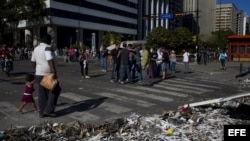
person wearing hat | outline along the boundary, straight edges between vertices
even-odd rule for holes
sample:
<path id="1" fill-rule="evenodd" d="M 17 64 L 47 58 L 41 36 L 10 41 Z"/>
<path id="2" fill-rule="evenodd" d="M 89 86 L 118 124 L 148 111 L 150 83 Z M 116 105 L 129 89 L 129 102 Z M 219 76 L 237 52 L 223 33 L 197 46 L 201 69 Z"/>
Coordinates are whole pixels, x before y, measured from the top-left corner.
<path id="1" fill-rule="evenodd" d="M 176 55 L 174 50 L 172 50 L 169 57 L 170 59 L 170 68 L 171 74 L 175 73 L 176 69 L 175 67 L 176 65 Z"/>

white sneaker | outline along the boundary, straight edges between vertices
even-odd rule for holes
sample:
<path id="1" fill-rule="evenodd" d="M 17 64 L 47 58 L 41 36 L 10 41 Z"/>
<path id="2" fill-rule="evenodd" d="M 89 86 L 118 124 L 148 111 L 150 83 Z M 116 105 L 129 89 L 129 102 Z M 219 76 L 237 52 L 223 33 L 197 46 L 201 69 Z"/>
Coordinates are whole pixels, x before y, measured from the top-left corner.
<path id="1" fill-rule="evenodd" d="M 91 78 L 89 76 L 85 76 L 85 78 Z"/>

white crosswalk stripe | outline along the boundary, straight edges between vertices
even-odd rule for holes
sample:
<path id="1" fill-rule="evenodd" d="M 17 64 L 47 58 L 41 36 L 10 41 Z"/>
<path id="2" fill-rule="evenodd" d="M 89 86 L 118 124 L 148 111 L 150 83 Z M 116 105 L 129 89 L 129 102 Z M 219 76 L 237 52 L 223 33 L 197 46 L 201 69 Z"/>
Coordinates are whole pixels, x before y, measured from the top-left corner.
<path id="1" fill-rule="evenodd" d="M 154 87 L 145 87 L 139 86 L 137 87 L 129 87 L 132 88 L 137 89 L 143 92 L 146 91 L 148 91 L 152 93 L 157 93 L 161 94 L 174 96 L 183 97 L 187 97 L 188 95 L 180 93 L 174 92 L 175 91 L 170 91 L 158 89 L 156 88 L 155 90 Z"/>
<path id="2" fill-rule="evenodd" d="M 170 82 L 165 81 L 163 82 L 162 82 L 159 84 L 154 85 L 154 87 L 162 88 L 166 90 L 167 91 L 177 91 L 182 93 L 195 94 L 204 94 L 202 93 L 213 91 L 212 89 L 201 88 L 201 87 L 190 86 L 182 84 L 174 84 Z"/>
<path id="3" fill-rule="evenodd" d="M 224 84 L 226 83 L 221 81 L 216 80 L 212 80 L 206 77 L 194 77 L 196 78 L 192 77 L 188 77 L 186 78 L 187 80 L 196 81 L 198 78 L 199 80 L 199 81 L 211 83 Z"/>
<path id="4" fill-rule="evenodd" d="M 198 84 L 197 82 L 184 79 L 180 79 L 179 78 L 175 79 L 170 79 L 166 80 L 166 82 L 170 82 L 176 84 L 193 86 L 194 87 L 201 87 L 215 89 L 221 89 L 221 87 L 215 86 L 204 84 L 199 84 L 201 83 Z"/>
<path id="5" fill-rule="evenodd" d="M 118 113 L 118 114 L 121 113 L 131 111 L 131 109 L 117 105 L 105 102 L 104 100 L 103 103 L 102 103 L 97 107 L 100 107 L 111 112 Z M 66 93 L 62 93 L 61 96 L 62 97 L 73 100 L 78 102 L 82 102 L 93 99 L 93 98 L 88 97 L 80 95 L 74 93 L 70 93 L 68 92 Z M 90 103 L 85 103 L 88 104 L 92 104 Z"/>
<path id="6" fill-rule="evenodd" d="M 56 108 L 56 111 L 66 112 L 67 117 L 83 122 L 90 121 L 96 121 L 102 118 L 95 111 L 96 108 L 103 109 L 103 112 L 108 112 L 118 114 L 128 113 L 134 111 L 133 106 L 144 108 L 155 106 L 159 102 L 173 102 L 177 98 L 185 98 L 190 96 L 190 94 L 201 95 L 205 93 L 221 89 L 218 85 L 208 85 L 195 82 L 195 79 L 177 78 L 175 79 L 168 79 L 153 85 L 152 87 L 145 87 L 137 85 L 120 85 L 123 86 L 118 88 L 116 87 L 109 88 L 107 87 L 101 87 L 99 92 L 92 92 L 93 96 L 87 96 L 83 94 L 87 89 L 81 89 L 82 93 L 66 92 L 61 93 L 59 100 L 63 101 L 67 101 L 67 103 L 63 105 L 59 104 Z M 0 102 L 0 112 L 9 117 L 14 121 L 18 121 L 17 111 L 17 107 L 7 102 Z M 33 113 L 31 114 L 24 114 L 21 116 L 27 116 L 26 120 L 37 120 L 37 122 L 41 122 L 37 114 Z M 116 103 L 110 102 L 114 100 L 116 101 Z M 93 86 L 92 89 L 95 88 L 96 90 L 96 86 Z M 34 97 L 36 101 L 37 101 L 37 97 Z M 91 84 L 89 87 L 91 90 Z M 104 99 L 109 99 L 109 101 Z"/>
<path id="7" fill-rule="evenodd" d="M 170 102 L 174 100 L 171 98 L 161 96 L 153 94 L 147 94 L 142 91 L 143 90 L 137 91 L 129 89 L 123 89 L 115 88 L 110 91 L 112 91 L 120 93 L 124 93 L 124 95 L 128 95 L 127 94 L 131 95 L 135 95 L 140 97 L 147 98 L 151 99 L 165 102 Z M 131 88 L 135 88 L 137 87 L 133 87 Z M 128 87 L 130 86 L 125 86 Z"/>
<path id="8" fill-rule="evenodd" d="M 93 94 L 99 95 L 105 97 L 107 97 L 121 101 L 130 101 L 130 102 L 135 104 L 139 106 L 146 107 L 150 107 L 154 105 L 155 105 L 155 104 L 142 100 L 133 98 L 127 97 L 117 94 L 109 93 L 105 92 L 101 92 L 99 93 L 95 93 Z"/>

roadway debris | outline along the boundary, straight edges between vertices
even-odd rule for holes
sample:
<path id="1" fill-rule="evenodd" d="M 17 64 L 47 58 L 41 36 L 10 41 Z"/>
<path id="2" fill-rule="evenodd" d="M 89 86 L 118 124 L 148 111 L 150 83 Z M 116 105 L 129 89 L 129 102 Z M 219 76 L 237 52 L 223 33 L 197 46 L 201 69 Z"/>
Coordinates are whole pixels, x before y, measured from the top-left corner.
<path id="1" fill-rule="evenodd" d="M 98 125 L 83 123 L 77 121 L 73 121 L 69 123 L 55 123 L 45 122 L 41 124 L 28 127 L 13 128 L 0 132 L 0 140 L 6 140 L 10 141 L 15 140 L 28 140 L 32 141 L 37 140 L 70 141 L 135 141 L 142 140 L 148 141 L 155 140 L 162 141 L 166 140 L 185 141 L 219 141 L 223 140 L 223 135 L 224 125 L 243 124 L 250 124 L 250 118 L 249 109 L 249 105 L 243 104 L 236 100 L 231 100 L 220 104 L 206 105 L 196 107 L 180 106 L 176 111 L 168 111 L 160 115 L 144 116 L 134 113 L 125 118 L 117 118 L 104 121 L 102 124 Z M 231 105 L 235 105 L 235 102 L 237 106 L 229 106 Z"/>

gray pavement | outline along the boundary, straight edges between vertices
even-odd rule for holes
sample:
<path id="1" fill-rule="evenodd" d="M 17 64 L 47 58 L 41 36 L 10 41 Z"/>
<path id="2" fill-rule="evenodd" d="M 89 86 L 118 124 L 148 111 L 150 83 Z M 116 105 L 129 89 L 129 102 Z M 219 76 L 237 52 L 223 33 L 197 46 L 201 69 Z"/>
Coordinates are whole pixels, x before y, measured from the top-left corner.
<path id="1" fill-rule="evenodd" d="M 247 75 L 244 77 L 236 79 L 235 76 L 241 73 L 245 72 L 250 65 L 250 62 L 226 62 L 226 70 L 222 70 L 221 67 L 221 63 L 217 61 L 218 62 L 211 62 L 207 63 L 207 65 L 194 63 L 190 63 L 189 67 L 191 72 L 202 73 L 207 74 L 216 79 L 221 80 L 223 79 L 225 81 L 237 81 L 240 79 L 244 79 L 248 77 L 250 77 L 249 75 Z"/>

